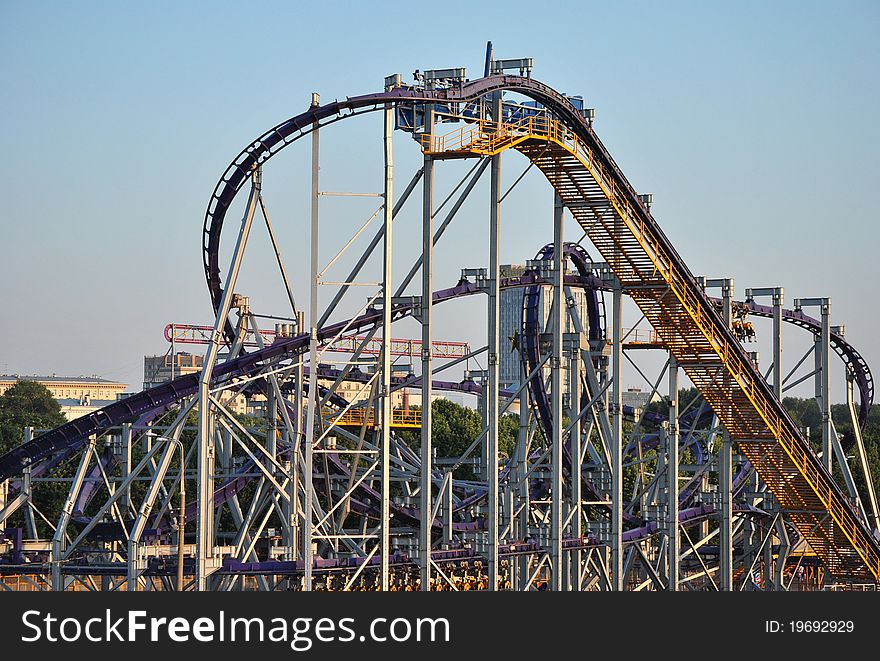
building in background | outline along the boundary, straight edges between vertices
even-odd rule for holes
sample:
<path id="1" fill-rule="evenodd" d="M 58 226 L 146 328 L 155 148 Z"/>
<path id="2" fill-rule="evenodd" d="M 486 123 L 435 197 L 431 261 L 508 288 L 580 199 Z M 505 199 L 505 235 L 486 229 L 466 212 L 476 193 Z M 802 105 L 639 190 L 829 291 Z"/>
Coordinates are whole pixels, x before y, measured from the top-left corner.
<path id="1" fill-rule="evenodd" d="M 500 338 L 499 379 L 502 388 L 518 387 L 520 380 L 520 354 L 518 349 L 523 321 L 523 297 L 526 290 L 522 288 L 512 288 L 501 291 L 499 329 Z M 539 306 L 541 314 L 542 333 L 550 330 L 546 325 L 552 306 L 552 288 L 549 284 L 541 287 Z M 587 300 L 584 290 L 573 287 L 571 291 L 579 317 L 586 331 L 589 318 L 587 312 Z M 501 277 L 519 277 L 527 271 L 525 265 L 501 265 Z M 565 314 L 567 323 L 564 333 L 576 332 L 570 316 Z M 568 370 L 564 373 L 566 391 L 568 388 Z M 545 369 L 547 378 L 551 372 L 548 365 Z"/>
<path id="2" fill-rule="evenodd" d="M 62 377 L 54 374 L 50 376 L 22 375 L 0 375 L 0 395 L 21 380 L 34 381 L 46 387 L 55 399 L 74 398 L 85 396 L 95 399 L 116 401 L 117 395 L 125 391 L 127 384 L 108 380 L 95 376 Z"/>
<path id="3" fill-rule="evenodd" d="M 176 378 L 201 371 L 203 364 L 203 356 L 184 352 L 180 353 L 148 356 L 144 356 L 144 379 L 143 386 L 145 390 L 155 387 Z M 261 412 L 264 408 L 266 399 L 262 394 L 253 394 L 249 400 L 242 395 L 236 396 L 228 406 L 233 412 L 241 414 Z M 350 402 L 364 401 L 370 397 L 372 390 L 362 382 L 352 380 L 341 383 L 336 392 Z M 405 409 L 421 403 L 420 391 L 416 389 L 399 389 L 392 394 L 392 407 Z M 395 373 L 403 377 L 412 372 L 410 364 L 395 365 Z M 368 361 L 362 361 L 361 369 L 365 374 L 373 375 L 376 366 Z M 325 387 L 330 387 L 334 381 L 327 379 L 319 379 L 319 383 Z M 332 365 L 325 365 L 329 368 L 338 366 Z"/>
<path id="4" fill-rule="evenodd" d="M 621 403 L 625 406 L 629 406 L 634 408 L 645 409 L 649 403 L 654 403 L 664 400 L 656 391 L 652 393 L 645 392 L 637 387 L 630 387 L 621 393 Z"/>
<path id="5" fill-rule="evenodd" d="M 350 402 L 359 402 L 367 400 L 373 395 L 372 389 L 361 380 L 349 380 L 339 384 L 336 392 Z M 392 392 L 391 399 L 392 408 L 407 410 L 412 406 L 421 406 L 421 393 L 420 386 L 413 388 L 401 388 Z M 392 365 L 392 373 L 397 377 L 405 378 L 413 376 L 412 364 L 400 362 Z M 361 358 L 359 369 L 362 373 L 371 376 L 376 373 L 377 361 Z M 328 379 L 319 379 L 319 384 L 329 388 L 334 382 Z M 442 393 L 433 393 L 432 401 L 444 398 Z M 327 364 L 326 368 L 338 368 L 338 366 Z"/>
<path id="6" fill-rule="evenodd" d="M 167 382 L 175 378 L 201 371 L 203 363 L 203 356 L 182 352 L 171 355 L 167 353 L 162 355 L 144 356 L 144 376 L 143 389 L 146 390 Z"/>
<path id="7" fill-rule="evenodd" d="M 187 352 L 178 352 L 159 355 L 150 355 L 144 356 L 143 390 L 148 390 L 179 377 L 201 372 L 204 361 L 204 356 L 199 354 L 191 354 Z M 260 395 L 252 397 L 250 404 L 244 395 L 237 395 L 222 403 L 233 413 L 244 415 L 250 413 L 250 407 L 255 399 L 265 399 Z"/>
<path id="8" fill-rule="evenodd" d="M 89 395 L 83 395 L 78 398 L 67 398 L 57 399 L 60 406 L 61 413 L 69 420 L 73 420 L 87 414 L 88 414 L 113 403 L 117 400 L 92 399 Z M 127 393 L 119 393 L 118 398 L 124 397 Z"/>
<path id="9" fill-rule="evenodd" d="M 63 414 L 69 421 L 108 405 L 123 397 L 127 384 L 108 380 L 95 376 L 80 376 L 74 377 L 52 375 L 48 376 L 28 375 L 0 375 L 0 395 L 21 380 L 37 382 L 46 387 L 54 398 L 58 401 Z"/>

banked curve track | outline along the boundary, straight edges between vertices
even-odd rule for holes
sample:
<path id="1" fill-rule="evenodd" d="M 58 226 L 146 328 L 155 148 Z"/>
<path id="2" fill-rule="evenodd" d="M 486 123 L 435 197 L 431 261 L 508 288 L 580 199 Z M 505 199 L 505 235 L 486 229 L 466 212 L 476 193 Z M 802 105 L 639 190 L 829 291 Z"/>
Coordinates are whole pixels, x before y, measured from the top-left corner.
<path id="1" fill-rule="evenodd" d="M 315 128 L 359 114 L 380 110 L 388 103 L 413 105 L 419 103 L 468 101 L 495 91 L 510 91 L 519 92 L 541 103 L 589 145 L 594 145 L 606 168 L 635 205 L 634 210 L 654 227 L 666 251 L 680 264 L 685 265 L 648 211 L 638 202 L 637 194 L 591 127 L 563 95 L 534 79 L 515 76 L 490 76 L 450 89 L 431 91 L 396 88 L 391 91 L 357 96 L 314 107 L 275 126 L 243 149 L 227 168 L 212 193 L 203 224 L 203 258 L 205 275 L 215 312 L 219 307 L 223 291 L 219 263 L 219 246 L 225 218 L 230 205 L 247 180 L 253 168 L 264 163 L 284 148 L 308 134 Z M 873 379 L 867 364 L 856 349 L 836 333 L 832 333 L 832 345 L 846 364 L 852 367 L 861 395 L 859 414 L 860 425 L 864 425 L 874 397 Z M 818 333 L 820 323 L 799 311 L 785 310 L 784 320 Z M 750 314 L 772 316 L 772 308 L 748 302 Z M 696 281 L 689 272 L 691 284 L 696 285 Z"/>
<path id="2" fill-rule="evenodd" d="M 543 104 L 553 117 L 531 117 L 526 123 L 477 125 L 449 149 L 435 136 L 426 136 L 422 147 L 441 156 L 454 150 L 460 155 L 491 156 L 513 148 L 524 154 L 541 170 L 687 374 L 800 531 L 835 577 L 869 577 L 880 581 L 880 546 L 821 462 L 719 314 L 713 301 L 708 297 L 583 116 L 560 93 L 534 79 L 515 76 L 492 76 L 434 93 L 400 87 L 383 93 L 355 97 L 313 108 L 273 128 L 243 150 L 218 182 L 206 213 L 204 229 L 204 269 L 216 311 L 222 296 L 218 251 L 225 212 L 254 169 L 320 123 L 389 104 L 468 101 L 492 92 L 515 91 Z"/>
<path id="3" fill-rule="evenodd" d="M 710 300 L 593 133 L 579 117 L 570 123 L 564 118 L 534 116 L 515 124 L 481 125 L 457 136 L 448 149 L 444 137 L 427 136 L 423 143 L 428 153 L 491 156 L 512 148 L 526 155 L 543 173 L 669 349 L 676 360 L 707 401 L 802 534 L 833 575 L 843 578 L 860 577 L 880 579 L 880 547 L 822 463 L 817 459 L 797 427 L 751 361 Z"/>
<path id="4" fill-rule="evenodd" d="M 390 104 L 467 101 L 493 92 L 516 91 L 544 105 L 553 117 L 534 117 L 517 124 L 492 123 L 486 132 L 480 123 L 454 146 L 459 155 L 491 156 L 512 148 L 524 154 L 540 169 L 685 371 L 803 535 L 833 575 L 840 577 L 869 577 L 880 581 L 880 547 L 791 419 L 681 258 L 587 122 L 561 94 L 534 79 L 515 76 L 489 76 L 457 87 L 433 92 L 403 88 L 348 99 L 313 108 L 270 130 L 242 152 L 225 172 L 210 201 L 204 225 L 204 252 L 206 276 L 216 311 L 222 292 L 218 259 L 219 239 L 227 209 L 254 169 L 319 124 Z M 434 136 L 426 136 L 425 150 L 440 155 L 451 152 Z"/>
<path id="5" fill-rule="evenodd" d="M 387 92 L 355 97 L 311 109 L 273 128 L 245 149 L 227 169 L 212 195 L 204 225 L 204 267 L 215 310 L 222 294 L 218 254 L 223 221 L 230 204 L 254 168 L 315 127 L 390 104 L 467 101 L 495 91 L 517 91 L 543 104 L 556 118 L 543 127 L 507 127 L 464 148 L 474 154 L 491 155 L 512 147 L 525 154 L 542 170 L 625 287 L 734 437 L 790 516 L 834 575 L 880 577 L 880 549 L 829 475 L 809 449 L 793 421 L 773 395 L 686 266 L 593 131 L 562 95 L 533 79 L 514 76 L 490 76 L 455 88 L 431 92 L 399 88 Z M 137 401 L 123 400 L 44 435 L 0 457 L 0 478 L 11 476 L 30 463 L 46 457 L 88 435 L 186 397 L 196 390 L 198 374 L 143 392 Z M 216 376 L 225 379 L 292 350 L 292 338 L 218 366 Z M 347 329 L 363 328 L 378 322 L 366 314 Z M 342 322 L 325 327 L 322 337 L 331 337 L 348 323 Z"/>

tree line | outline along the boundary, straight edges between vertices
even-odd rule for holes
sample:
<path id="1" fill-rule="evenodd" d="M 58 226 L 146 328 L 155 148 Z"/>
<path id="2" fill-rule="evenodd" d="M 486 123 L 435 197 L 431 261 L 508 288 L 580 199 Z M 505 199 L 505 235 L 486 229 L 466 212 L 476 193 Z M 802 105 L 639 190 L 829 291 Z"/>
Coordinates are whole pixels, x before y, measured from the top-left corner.
<path id="1" fill-rule="evenodd" d="M 0 396 L 0 453 L 4 453 L 23 442 L 23 427 L 30 426 L 40 429 L 53 428 L 66 422 L 58 403 L 47 389 L 39 383 L 21 380 Z M 459 457 L 480 435 L 484 426 L 479 411 L 445 399 L 438 399 L 432 402 L 432 441 L 438 457 Z M 816 400 L 811 398 L 785 397 L 782 402 L 797 425 L 809 433 L 814 449 L 821 450 L 821 414 Z M 880 405 L 874 405 L 870 411 L 862 433 L 874 485 L 880 486 Z M 499 420 L 499 451 L 502 462 L 513 454 L 519 427 L 519 415 L 505 414 Z M 67 489 L 63 483 L 53 483 L 40 489 L 35 498 L 45 501 L 36 503 L 39 508 L 45 504 L 47 511 L 62 498 Z M 832 416 L 837 432 L 844 435 L 852 433 L 853 425 L 846 404 L 832 405 Z M 400 430 L 396 432 L 413 450 L 420 447 L 420 434 L 418 430 Z M 466 462 L 455 471 L 455 477 L 467 479 L 474 477 L 472 465 Z M 684 406 L 697 396 L 696 389 L 682 389 L 679 395 L 680 406 Z M 856 468 L 858 461 L 850 461 L 858 486 L 862 489 L 865 485 Z M 648 407 L 663 412 L 668 409 L 668 402 L 655 402 Z M 478 443 L 471 456 L 479 459 L 483 443 Z M 186 445 L 194 440 L 192 431 L 184 434 Z M 842 480 L 838 467 L 835 476 Z M 251 424 L 257 421 L 247 418 Z"/>

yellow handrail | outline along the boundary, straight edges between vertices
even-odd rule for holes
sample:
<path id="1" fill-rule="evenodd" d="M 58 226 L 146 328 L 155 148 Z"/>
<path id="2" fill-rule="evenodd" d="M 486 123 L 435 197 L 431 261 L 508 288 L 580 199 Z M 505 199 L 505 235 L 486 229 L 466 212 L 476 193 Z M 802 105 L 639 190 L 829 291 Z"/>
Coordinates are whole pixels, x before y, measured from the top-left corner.
<path id="1" fill-rule="evenodd" d="M 694 290 L 674 259 L 668 255 L 651 227 L 633 210 L 626 194 L 621 190 L 596 157 L 592 149 L 561 121 L 535 114 L 512 124 L 479 120 L 443 136 L 427 135 L 422 137 L 423 150 L 433 153 L 469 153 L 491 155 L 530 140 L 539 140 L 554 143 L 566 151 L 585 167 L 610 203 L 628 231 L 638 243 L 653 266 L 655 273 L 660 275 L 702 336 L 720 360 L 741 392 L 751 404 L 766 429 L 766 433 L 772 436 L 874 576 L 880 580 L 880 558 L 865 539 L 853 514 L 835 495 L 832 486 L 813 464 L 801 438 L 778 412 L 776 407 L 759 387 L 755 379 L 753 366 L 731 344 L 724 331 L 704 308 L 704 301 Z"/>
<path id="2" fill-rule="evenodd" d="M 364 408 L 351 408 L 341 413 L 326 407 L 322 412 L 324 417 L 331 424 L 342 426 L 361 426 L 366 422 L 367 427 L 378 428 L 381 415 L 377 417 L 375 409 L 371 408 L 368 414 Z M 421 426 L 421 410 L 399 409 L 392 409 L 391 427 L 400 428 L 417 428 Z"/>

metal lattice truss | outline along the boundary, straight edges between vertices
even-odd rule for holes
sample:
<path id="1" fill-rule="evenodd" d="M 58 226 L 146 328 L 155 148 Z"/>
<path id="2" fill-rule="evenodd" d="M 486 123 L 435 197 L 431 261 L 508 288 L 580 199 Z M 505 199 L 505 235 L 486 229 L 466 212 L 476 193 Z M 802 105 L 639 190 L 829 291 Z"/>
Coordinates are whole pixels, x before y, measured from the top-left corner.
<path id="1" fill-rule="evenodd" d="M 747 301 L 733 301 L 733 281 L 695 279 L 594 133 L 588 116 L 560 94 L 530 78 L 494 74 L 471 82 L 433 80 L 411 87 L 392 76 L 385 92 L 319 105 L 275 127 L 242 151 L 217 185 L 206 215 L 203 260 L 216 317 L 213 327 L 170 327 L 171 341 L 208 343 L 203 368 L 42 434 L 27 430 L 24 444 L 0 458 L 0 585 L 9 589 L 388 590 L 806 589 L 830 583 L 875 583 L 880 575 L 880 550 L 873 532 L 880 524 L 860 431 L 874 396 L 869 366 L 831 323 L 828 299 L 802 299 L 786 311 L 781 288 L 747 291 Z M 318 263 L 320 216 L 320 135 L 331 123 L 368 112 L 383 115 L 383 188 L 379 207 L 351 238 L 329 237 L 341 245 L 328 266 Z M 311 137 L 311 256 L 306 309 L 299 309 L 264 197 L 261 169 L 280 150 L 306 136 Z M 543 173 L 556 195 L 551 210 L 553 238 L 520 275 L 501 277 L 499 245 L 503 200 L 532 167 Z M 489 177 L 488 266 L 464 271 L 456 286 L 436 290 L 433 281 L 433 250 L 483 177 Z M 248 244 L 261 219 L 269 236 L 291 309 L 259 315 L 235 288 Z M 448 392 L 472 395 L 480 413 L 481 433 L 464 439 L 452 457 L 436 452 L 432 407 L 402 409 L 393 403 L 405 391 L 425 402 Z M 467 296 L 483 296 L 488 307 L 484 346 L 435 341 L 433 318 Z M 823 418 L 821 457 L 817 455 L 780 403 L 783 391 L 813 377 Z M 422 245 L 402 280 L 395 281 L 393 221 L 419 187 L 422 193 Z M 501 291 L 522 291 L 522 324 L 513 337 L 521 368 L 518 383 L 502 384 L 499 377 Z M 774 357 L 770 384 L 742 345 L 747 316 L 773 317 Z M 844 360 L 853 433 L 840 437 L 831 421 L 828 378 L 832 349 Z M 392 150 L 395 127 L 412 133 L 423 150 L 423 164 L 396 197 Z M 781 324 L 803 327 L 816 338 L 810 351 L 783 377 Z M 238 193 L 248 192 L 230 262 L 221 276 L 219 245 L 225 216 Z M 331 283 L 322 276 L 376 219 L 380 226 L 343 281 Z M 474 159 L 474 165 L 439 205 L 435 201 L 435 169 L 454 159 Z M 642 409 L 624 405 L 621 373 L 625 363 L 645 380 L 650 405 Z M 501 164 L 511 148 L 527 157 L 526 169 L 503 192 Z M 339 305 L 365 286 L 371 294 L 353 316 L 337 321 Z M 622 309 L 632 300 L 651 328 L 622 329 Z M 421 338 L 404 341 L 392 335 L 392 325 L 407 317 L 420 324 Z M 518 410 L 513 444 L 502 447 L 501 420 Z M 362 272 L 375 253 L 382 274 L 379 284 L 364 282 Z M 666 354 L 659 374 L 639 364 L 647 352 Z M 392 356 L 411 357 L 420 369 L 410 374 L 395 370 Z M 318 285 L 336 288 L 330 304 L 319 310 Z M 699 393 L 679 402 L 681 374 Z M 586 318 L 573 302 L 575 289 L 585 292 Z M 576 244 L 564 237 L 567 224 L 584 234 Z M 257 326 L 267 315 L 283 321 L 274 329 Z M 854 474 L 846 453 L 856 447 L 860 462 Z M 822 308 L 821 321 L 802 313 L 810 304 Z M 757 306 L 752 297 L 773 295 L 773 307 Z M 815 370 L 799 377 L 811 354 Z M 589 238 L 598 260 L 579 244 Z M 717 300 L 705 292 L 720 286 Z"/>

